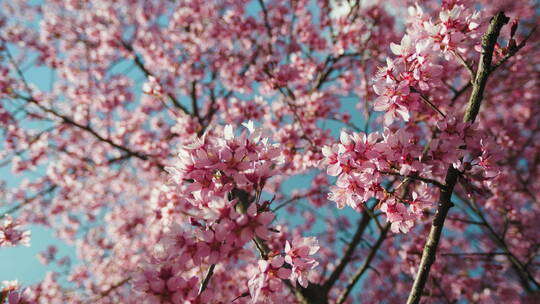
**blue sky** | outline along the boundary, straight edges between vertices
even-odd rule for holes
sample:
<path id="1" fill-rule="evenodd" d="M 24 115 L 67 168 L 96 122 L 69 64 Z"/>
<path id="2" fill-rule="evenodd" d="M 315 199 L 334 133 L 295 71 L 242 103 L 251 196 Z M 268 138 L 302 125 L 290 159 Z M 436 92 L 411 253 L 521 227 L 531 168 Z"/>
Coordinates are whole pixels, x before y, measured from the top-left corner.
<path id="1" fill-rule="evenodd" d="M 62 241 L 55 237 L 52 230 L 43 226 L 33 225 L 28 227 L 32 233 L 30 246 L 4 247 L 0 248 L 0 281 L 7 280 L 18 280 L 24 285 L 31 284 L 41 280 L 49 269 L 58 269 L 53 266 L 47 267 L 37 260 L 37 254 L 43 251 L 50 245 L 55 245 L 58 249 L 58 257 L 67 256 L 71 258 L 75 258 L 75 251 L 73 247 L 69 246 Z M 48 91 L 53 77 L 51 70 L 45 67 L 34 67 L 27 68 L 24 74 L 27 79 L 41 90 Z M 8 188 L 17 187 L 23 180 L 27 179 L 32 180 L 34 174 L 14 175 L 11 171 L 11 166 L 0 167 L 0 172 L 1 180 L 6 181 Z M 10 202 L 0 202 L 0 214 L 11 207 Z M 26 126 L 33 129 L 43 129 L 47 126 L 31 124 Z M 44 174 L 45 166 L 41 166 L 36 170 L 35 174 L 39 175 Z M 11 54 L 17 57 L 17 50 L 10 47 Z M 0 133 L 0 143 L 4 140 Z"/>

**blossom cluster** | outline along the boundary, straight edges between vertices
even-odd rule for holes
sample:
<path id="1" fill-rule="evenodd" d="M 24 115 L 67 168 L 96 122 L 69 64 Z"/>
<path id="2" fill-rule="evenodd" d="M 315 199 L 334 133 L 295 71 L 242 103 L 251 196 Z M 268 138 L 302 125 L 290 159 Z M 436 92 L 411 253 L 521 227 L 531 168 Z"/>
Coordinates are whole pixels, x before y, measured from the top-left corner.
<path id="1" fill-rule="evenodd" d="M 424 94 L 443 84 L 440 77 L 443 72 L 443 66 L 437 63 L 442 54 L 447 58 L 451 58 L 450 53 L 462 59 L 462 55 L 466 50 L 466 36 L 473 37 L 479 25 L 477 21 L 479 17 L 478 13 L 469 14 L 463 5 L 456 5 L 451 8 L 441 10 L 436 24 L 426 18 L 423 11 L 419 6 L 410 9 L 410 15 L 415 19 L 414 24 L 409 27 L 409 32 L 402 37 L 400 44 L 391 43 L 390 48 L 397 57 L 393 59 L 387 58 L 386 66 L 381 68 L 377 74 L 373 88 L 378 97 L 375 102 L 374 109 L 378 111 L 385 111 L 384 121 L 387 126 L 398 119 L 409 121 L 412 113 L 417 112 L 424 112 L 426 100 Z"/>
<path id="2" fill-rule="evenodd" d="M 325 157 L 328 175 L 337 177 L 336 185 L 330 187 L 329 199 L 337 203 L 338 208 L 349 206 L 360 211 L 364 204 L 372 198 L 380 202 L 381 209 L 391 223 L 393 231 L 408 232 L 413 225 L 414 221 L 422 217 L 424 208 L 430 207 L 427 198 L 432 198 L 426 187 L 443 184 L 436 179 L 444 175 L 447 167 L 451 165 L 459 169 L 463 176 L 488 185 L 500 173 L 496 162 L 501 158 L 493 144 L 493 139 L 484 132 L 473 129 L 470 124 L 460 122 L 454 116 L 437 122 L 437 136 L 428 143 L 420 142 L 420 129 L 415 127 L 398 129 L 386 128 L 383 133 L 375 132 L 369 134 L 341 132 L 339 143 L 323 147 L 322 152 Z M 412 200 L 403 199 L 393 190 L 385 188 L 384 181 L 387 176 L 397 176 L 421 180 L 423 189 L 411 192 Z"/>
<path id="3" fill-rule="evenodd" d="M 422 148 L 412 129 L 400 129 L 395 132 L 387 128 L 382 135 L 376 132 L 370 134 L 358 133 L 349 134 L 343 130 L 340 136 L 340 143 L 323 147 L 323 153 L 328 164 L 327 173 L 332 176 L 337 176 L 336 185 L 330 187 L 329 199 L 335 201 L 340 209 L 347 205 L 360 211 L 364 203 L 373 198 L 379 200 L 382 205 L 381 210 L 387 215 L 387 220 L 391 222 L 394 231 L 407 232 L 412 226 L 412 222 L 419 213 L 411 210 L 422 208 L 415 207 L 416 201 L 409 203 L 409 210 L 396 194 L 386 190 L 383 181 L 384 175 L 392 173 L 403 176 L 407 176 L 421 172 L 426 168 L 422 161 Z"/>
<path id="4" fill-rule="evenodd" d="M 267 300 L 277 300 L 274 296 L 283 289 L 283 280 L 289 279 L 292 286 L 296 286 L 297 281 L 304 288 L 308 286 L 311 272 L 319 263 L 312 257 L 320 248 L 318 242 L 315 238 L 305 238 L 295 237 L 292 242 L 286 242 L 283 254 L 278 254 L 272 257 L 268 260 L 259 260 L 257 270 L 248 282 L 249 290 L 254 303 L 261 297 Z"/>
<path id="5" fill-rule="evenodd" d="M 175 223 L 175 216 L 162 222 L 166 228 L 159 241 L 159 246 L 134 275 L 134 289 L 157 301 L 164 300 L 175 303 L 181 300 L 208 301 L 211 294 L 202 290 L 198 293 L 195 286 L 200 286 L 203 279 L 198 272 L 210 267 L 218 269 L 249 256 L 244 247 L 249 241 L 266 242 L 271 241 L 273 232 L 269 228 L 275 216 L 268 208 L 268 202 L 260 202 L 260 196 L 267 180 L 275 174 L 275 168 L 280 163 L 280 149 L 262 136 L 262 132 L 250 122 L 245 124 L 246 130 L 236 137 L 232 126 L 227 125 L 219 136 L 209 132 L 184 147 L 179 155 L 179 162 L 176 166 L 167 168 L 171 175 L 171 181 L 173 186 L 161 187 L 155 192 L 153 202 L 177 200 L 167 193 L 179 192 L 187 202 L 183 202 L 185 214 L 189 214 L 189 225 Z M 260 294 L 282 285 L 281 279 L 290 279 L 293 285 L 298 281 L 303 286 L 307 286 L 309 273 L 318 264 L 312 257 L 318 250 L 317 240 L 296 238 L 291 243 L 287 242 L 282 248 L 269 248 L 270 252 L 264 253 L 269 260 L 263 259 L 258 261 L 259 271 L 246 283 L 254 303 Z M 160 214 L 174 213 L 174 206 L 156 203 Z"/>
<path id="6" fill-rule="evenodd" d="M 239 136 L 235 136 L 232 125 L 225 126 L 221 137 L 204 136 L 200 139 L 196 139 L 193 144 L 184 146 L 179 155 L 179 161 L 176 166 L 167 168 L 176 184 L 191 182 L 186 191 L 193 192 L 194 201 L 204 205 L 206 200 L 214 196 L 221 197 L 237 188 L 247 191 L 261 191 L 267 179 L 275 175 L 275 168 L 280 161 L 280 148 L 269 143 L 267 138 L 263 137 L 260 130 L 255 129 L 253 122 L 244 123 L 246 129 Z"/>
<path id="7" fill-rule="evenodd" d="M 30 293 L 31 293 L 30 289 L 21 287 L 18 281 L 2 281 L 3 288 L 0 289 L 0 303 L 4 304 L 4 300 L 7 300 L 6 304 L 27 304 L 31 303 L 30 300 Z"/>
<path id="8" fill-rule="evenodd" d="M 452 205 L 420 302 L 537 303 L 540 259 L 538 208 L 540 164 L 540 95 L 538 35 L 529 32 L 539 15 L 538 4 L 528 0 L 425 0 L 409 8 L 410 1 L 244 0 L 211 1 L 53 0 L 31 1 L 0 1 L 0 169 L 11 172 L 0 176 L 0 213 L 8 212 L 12 217 L 0 214 L 0 246 L 28 245 L 30 234 L 25 227 L 40 225 L 75 247 L 77 259 L 69 260 L 60 247 L 49 246 L 36 257 L 52 270 L 43 280 L 24 289 L 9 282 L 0 292 L 0 303 L 257 303 L 347 303 L 403 303 L 419 270 L 421 256 L 436 209 Z M 497 35 L 488 82 L 480 92 L 477 79 L 480 59 L 488 59 L 482 39 L 494 15 L 510 17 Z M 474 123 L 462 123 L 473 91 L 482 93 L 481 106 Z"/>
<path id="9" fill-rule="evenodd" d="M 31 232 L 27 230 L 21 230 L 22 223 L 18 220 L 14 219 L 9 215 L 5 215 L 3 222 L 0 226 L 0 247 L 7 246 L 15 246 L 17 245 L 30 246 L 30 240 Z"/>

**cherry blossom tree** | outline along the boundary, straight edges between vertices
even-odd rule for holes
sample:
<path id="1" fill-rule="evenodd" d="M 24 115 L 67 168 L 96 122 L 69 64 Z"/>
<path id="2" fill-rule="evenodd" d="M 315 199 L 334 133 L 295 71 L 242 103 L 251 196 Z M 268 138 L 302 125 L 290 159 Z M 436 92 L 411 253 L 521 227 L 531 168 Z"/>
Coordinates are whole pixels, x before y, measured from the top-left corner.
<path id="1" fill-rule="evenodd" d="M 77 261 L 59 257 L 54 245 L 38 256 L 43 263 L 61 265 L 66 271 L 51 271 L 38 284 L 23 286 L 1 272 L 0 303 L 533 303 L 540 297 L 540 43 L 535 27 L 540 19 L 540 4 L 527 0 L 362 1 L 358 0 L 171 0 L 50 0 L 35 2 L 15 0 L 0 2 L 0 93 L 1 153 L 0 248 L 30 244 L 30 227 L 44 225 L 77 250 Z"/>

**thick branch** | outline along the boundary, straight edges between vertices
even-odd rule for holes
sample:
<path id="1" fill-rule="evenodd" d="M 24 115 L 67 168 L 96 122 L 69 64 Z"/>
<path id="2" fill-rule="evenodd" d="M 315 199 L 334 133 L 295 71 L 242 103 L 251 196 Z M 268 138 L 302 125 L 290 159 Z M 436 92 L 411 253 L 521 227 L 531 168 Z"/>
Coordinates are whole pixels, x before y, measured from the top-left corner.
<path id="1" fill-rule="evenodd" d="M 346 287 L 337 299 L 336 304 L 341 304 L 345 302 L 348 296 L 356 284 L 362 276 L 367 270 L 372 261 L 386 237 L 392 224 L 388 223 L 381 232 L 379 237 L 361 266 L 356 272 L 350 280 Z"/>
<path id="2" fill-rule="evenodd" d="M 447 213 L 452 206 L 451 198 L 459 173 L 451 164 L 448 168 L 445 180 L 445 187 L 441 190 L 439 206 L 433 220 L 429 235 L 423 251 L 420 266 L 407 301 L 408 304 L 419 303 L 426 283 L 429 276 L 430 269 L 435 260 L 436 253 Z M 476 76 L 473 82 L 473 87 L 466 112 L 463 121 L 473 123 L 478 114 L 488 78 L 492 69 L 492 57 L 494 48 L 501 29 L 510 20 L 501 12 L 493 17 L 485 34 L 482 39 L 482 52 Z"/>
<path id="3" fill-rule="evenodd" d="M 482 40 L 482 49 L 483 49 L 475 79 L 473 85 L 473 89 L 469 101 L 467 110 L 464 119 L 465 122 L 474 122 L 475 119 L 479 111 L 485 88 L 489 76 L 492 70 L 492 58 L 495 45 L 501 29 L 504 24 L 508 23 L 509 19 L 501 12 L 496 15 L 492 20 L 488 29 Z"/>
<path id="4" fill-rule="evenodd" d="M 345 268 L 352 258 L 356 248 L 360 242 L 362 238 L 363 233 L 368 226 L 371 218 L 366 210 L 362 214 L 362 216 L 352 240 L 349 245 L 344 255 L 324 285 L 325 290 L 329 290 L 339 278 L 343 272 Z"/>

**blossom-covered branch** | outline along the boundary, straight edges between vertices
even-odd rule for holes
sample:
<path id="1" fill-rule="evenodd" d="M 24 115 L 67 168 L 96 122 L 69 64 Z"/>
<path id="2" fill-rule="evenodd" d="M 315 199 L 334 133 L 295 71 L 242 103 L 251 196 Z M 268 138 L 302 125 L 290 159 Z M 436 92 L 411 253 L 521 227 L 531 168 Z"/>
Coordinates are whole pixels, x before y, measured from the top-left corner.
<path id="1" fill-rule="evenodd" d="M 426 242 L 417 274 L 412 288 L 408 298 L 407 303 L 419 303 L 423 292 L 424 287 L 429 275 L 430 269 L 435 260 L 436 253 L 439 241 L 447 214 L 449 210 L 453 205 L 452 201 L 452 195 L 458 178 L 459 172 L 454 166 L 449 166 L 445 179 L 445 186 L 441 191 L 437 212 L 434 217 L 429 235 Z M 473 123 L 477 117 L 483 97 L 488 78 L 492 70 L 492 59 L 494 48 L 501 30 L 504 25 L 508 23 L 509 19 L 502 11 L 493 17 L 487 30 L 482 39 L 482 51 L 475 79 L 474 79 L 471 93 L 464 118 L 464 122 L 469 123 Z"/>

